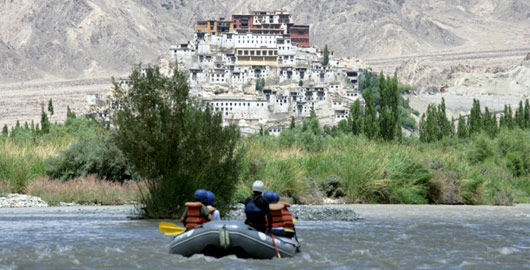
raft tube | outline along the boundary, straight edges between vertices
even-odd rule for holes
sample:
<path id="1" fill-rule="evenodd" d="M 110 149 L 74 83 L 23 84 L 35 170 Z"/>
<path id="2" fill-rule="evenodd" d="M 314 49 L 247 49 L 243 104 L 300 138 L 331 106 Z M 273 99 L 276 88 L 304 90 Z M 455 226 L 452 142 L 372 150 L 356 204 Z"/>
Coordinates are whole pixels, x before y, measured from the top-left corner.
<path id="1" fill-rule="evenodd" d="M 189 257 L 195 254 L 202 254 L 219 258 L 228 255 L 235 255 L 240 258 L 270 259 L 278 256 L 270 234 L 261 232 L 247 225 L 242 221 L 235 221 L 221 220 L 219 221 L 211 221 L 181 234 L 175 237 L 171 243 L 170 250 L 170 254 L 178 254 Z M 274 239 L 277 247 L 282 257 L 293 257 L 299 250 L 299 242 L 294 238 L 288 238 L 275 236 Z"/>

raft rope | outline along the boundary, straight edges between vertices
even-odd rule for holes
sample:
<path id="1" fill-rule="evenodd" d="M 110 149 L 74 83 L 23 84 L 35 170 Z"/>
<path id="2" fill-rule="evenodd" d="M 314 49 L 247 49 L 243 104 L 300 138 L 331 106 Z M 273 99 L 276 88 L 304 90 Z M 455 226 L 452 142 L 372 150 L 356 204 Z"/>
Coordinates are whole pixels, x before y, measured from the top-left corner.
<path id="1" fill-rule="evenodd" d="M 230 243 L 229 231 L 227 230 L 225 225 L 224 225 L 219 232 L 219 237 L 220 245 L 223 249 L 227 249 L 229 247 Z"/>

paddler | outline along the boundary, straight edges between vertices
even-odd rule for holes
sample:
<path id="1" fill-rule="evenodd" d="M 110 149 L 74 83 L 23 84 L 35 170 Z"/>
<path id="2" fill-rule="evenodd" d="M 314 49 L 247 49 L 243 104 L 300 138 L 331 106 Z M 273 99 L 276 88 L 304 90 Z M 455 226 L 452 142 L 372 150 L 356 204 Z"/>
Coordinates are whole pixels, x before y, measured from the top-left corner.
<path id="1" fill-rule="evenodd" d="M 194 195 L 196 202 L 189 202 L 185 203 L 186 209 L 183 216 L 182 216 L 181 220 L 186 228 L 189 229 L 197 227 L 201 225 L 206 222 L 213 220 L 213 218 L 207 206 L 208 202 L 208 195 L 207 191 L 203 189 L 198 189 Z"/>
<path id="2" fill-rule="evenodd" d="M 258 180 L 253 183 L 252 187 L 253 195 L 246 199 L 245 204 L 245 211 L 246 217 L 245 224 L 247 224 L 264 233 L 268 227 L 269 231 L 272 227 L 272 218 L 269 206 L 269 202 L 261 195 L 264 189 L 264 182 Z"/>
<path id="3" fill-rule="evenodd" d="M 290 204 L 283 202 L 279 202 L 280 198 L 279 194 L 271 191 L 272 190 L 266 190 L 263 195 L 270 203 L 269 207 L 271 212 L 272 218 L 272 231 L 274 235 L 286 237 L 291 237 L 295 236 L 295 231 L 293 219 L 289 210 Z"/>
<path id="4" fill-rule="evenodd" d="M 215 197 L 214 193 L 210 191 L 207 191 L 208 200 L 208 204 L 207 206 L 209 210 L 209 212 L 212 216 L 213 219 L 211 220 L 221 220 L 220 216 L 220 212 L 214 207 Z"/>

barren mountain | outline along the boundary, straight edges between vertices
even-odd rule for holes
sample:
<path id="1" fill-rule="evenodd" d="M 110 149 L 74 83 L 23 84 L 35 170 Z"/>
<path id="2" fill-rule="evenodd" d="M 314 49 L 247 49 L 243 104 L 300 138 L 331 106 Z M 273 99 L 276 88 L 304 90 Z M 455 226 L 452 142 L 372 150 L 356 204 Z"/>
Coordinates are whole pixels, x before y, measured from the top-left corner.
<path id="1" fill-rule="evenodd" d="M 202 1 L 178 0 L 107 1 L 101 0 L 51 1 L 23 0 L 1 0 L 0 8 L 0 83 L 37 79 L 59 79 L 88 78 L 123 74 L 129 71 L 132 64 L 142 61 L 151 62 L 161 56 L 165 57 L 170 44 L 187 41 L 191 38 L 196 20 L 223 17 L 230 18 L 231 14 L 259 10 L 282 9 L 293 14 L 296 24 L 311 24 L 311 42 L 322 48 L 326 43 L 340 56 L 350 55 L 367 59 L 376 59 L 433 53 L 442 51 L 451 53 L 466 51 L 501 50 L 530 47 L 530 0 L 418 0 L 414 1 L 398 0 L 276 0 L 270 1 L 248 0 L 206 0 Z M 385 65 L 377 67 L 384 69 Z"/>

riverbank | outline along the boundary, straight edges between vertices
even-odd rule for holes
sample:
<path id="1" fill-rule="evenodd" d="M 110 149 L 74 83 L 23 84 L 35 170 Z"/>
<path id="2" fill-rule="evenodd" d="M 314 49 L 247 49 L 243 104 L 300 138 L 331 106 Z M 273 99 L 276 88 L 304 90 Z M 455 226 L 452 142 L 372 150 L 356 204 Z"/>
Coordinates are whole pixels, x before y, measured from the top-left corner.
<path id="1" fill-rule="evenodd" d="M 4 214 L 8 213 L 12 214 L 63 213 L 88 214 L 124 214 L 130 216 L 136 216 L 137 206 L 132 204 L 126 205 L 104 206 L 98 205 L 79 205 L 68 203 L 61 203 L 61 206 L 50 206 L 40 198 L 21 194 L 9 194 L 5 197 L 0 197 L 0 214 Z M 292 205 L 290 209 L 293 216 L 298 219 L 310 221 L 352 221 L 362 219 L 351 206 L 343 205 Z M 223 219 L 241 220 L 245 218 L 244 209 L 243 204 L 236 204 Z"/>

